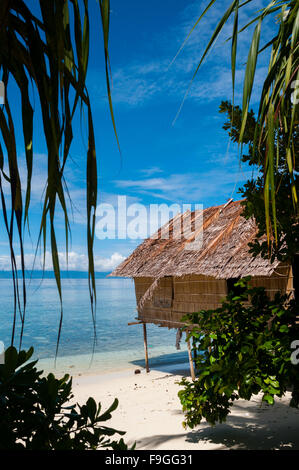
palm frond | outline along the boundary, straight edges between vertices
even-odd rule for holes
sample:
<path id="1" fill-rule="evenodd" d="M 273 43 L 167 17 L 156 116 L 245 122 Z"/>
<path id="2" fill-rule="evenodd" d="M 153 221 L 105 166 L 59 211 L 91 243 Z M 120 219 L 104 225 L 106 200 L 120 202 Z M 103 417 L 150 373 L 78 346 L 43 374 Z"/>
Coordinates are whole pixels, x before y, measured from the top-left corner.
<path id="1" fill-rule="evenodd" d="M 14 318 L 11 345 L 15 340 L 16 311 L 19 311 L 22 327 L 20 343 L 21 346 L 25 316 L 26 300 L 25 257 L 23 244 L 25 225 L 30 226 L 29 215 L 31 204 L 31 190 L 34 165 L 34 152 L 33 145 L 35 129 L 33 125 L 34 107 L 29 87 L 31 86 L 38 99 L 38 104 L 42 118 L 42 129 L 47 147 L 47 180 L 42 202 L 42 212 L 36 250 L 42 246 L 44 268 L 48 235 L 49 234 L 53 268 L 61 306 L 60 324 L 58 334 L 56 355 L 57 355 L 63 316 L 63 298 L 55 224 L 57 208 L 62 211 L 64 219 L 66 254 L 69 250 L 70 225 L 66 201 L 67 189 L 65 183 L 64 173 L 73 139 L 73 121 L 77 111 L 87 110 L 88 147 L 87 152 L 86 185 L 87 240 L 89 287 L 93 322 L 95 331 L 95 313 L 96 291 L 93 251 L 98 186 L 97 165 L 93 122 L 89 95 L 85 84 L 89 57 L 89 13 L 88 0 L 39 0 L 40 14 L 37 18 L 23 0 L 2 0 L 0 12 L 0 79 L 3 81 L 7 92 L 9 80 L 15 83 L 20 92 L 25 155 L 26 161 L 26 188 L 24 202 L 22 196 L 23 190 L 20 175 L 20 157 L 18 153 L 14 128 L 14 120 L 10 108 L 11 97 L 6 93 L 5 104 L 0 107 L 0 125 L 3 148 L 0 140 L 0 191 L 4 223 L 8 236 L 11 256 L 15 298 Z M 102 19 L 109 105 L 116 137 L 117 135 L 110 88 L 108 43 L 109 31 L 110 0 L 100 0 L 99 5 Z M 18 271 L 14 246 L 14 230 L 16 226 L 20 250 L 23 296 L 20 295 Z M 7 209 L 7 196 L 3 190 L 2 177 L 9 184 L 11 211 Z M 9 174 L 4 171 L 7 165 Z"/>
<path id="2" fill-rule="evenodd" d="M 293 135 L 298 126 L 298 103 L 293 103 L 290 98 L 292 93 L 291 86 L 297 80 L 299 67 L 299 45 L 298 41 L 299 29 L 299 3 L 295 0 L 283 1 L 273 0 L 257 12 L 253 19 L 240 29 L 238 29 L 238 12 L 254 0 L 250 0 L 240 3 L 234 0 L 229 6 L 211 36 L 191 80 L 192 84 L 206 56 L 211 49 L 223 27 L 234 14 L 232 34 L 229 39 L 231 43 L 231 63 L 233 98 L 234 103 L 237 40 L 239 35 L 255 23 L 256 24 L 252 38 L 249 44 L 248 55 L 243 83 L 242 116 L 242 124 L 239 139 L 239 144 L 242 148 L 247 121 L 249 108 L 259 54 L 267 48 L 271 48 L 268 72 L 264 82 L 260 98 L 260 102 L 255 132 L 254 149 L 258 152 L 262 145 L 267 142 L 267 149 L 266 161 L 264 165 L 264 192 L 265 212 L 268 241 L 274 232 L 274 238 L 277 238 L 277 226 L 275 202 L 279 188 L 274 178 L 275 162 L 279 157 L 279 147 L 275 153 L 275 137 L 278 132 L 283 132 L 286 155 L 287 170 L 289 175 L 294 212 L 298 218 L 299 212 L 298 196 L 294 176 L 294 170 L 296 166 L 296 157 Z M 278 30 L 273 37 L 266 45 L 260 48 L 260 40 L 263 22 L 272 15 L 273 20 L 275 14 L 278 21 Z M 217 2 L 211 2 L 196 21 L 187 38 L 188 38 L 212 6 L 217 7 Z M 178 52 L 178 54 L 186 44 L 186 39 Z"/>

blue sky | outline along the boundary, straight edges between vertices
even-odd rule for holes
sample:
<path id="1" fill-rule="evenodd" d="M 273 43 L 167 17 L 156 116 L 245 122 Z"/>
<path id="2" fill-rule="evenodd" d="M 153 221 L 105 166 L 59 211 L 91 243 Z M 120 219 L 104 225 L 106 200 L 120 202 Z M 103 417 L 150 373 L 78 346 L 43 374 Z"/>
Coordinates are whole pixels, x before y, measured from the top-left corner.
<path id="1" fill-rule="evenodd" d="M 91 14 L 91 51 L 87 81 L 92 104 L 99 169 L 99 202 L 116 203 L 118 195 L 127 196 L 128 202 L 145 204 L 200 203 L 205 207 L 224 203 L 231 197 L 238 199 L 237 189 L 251 176 L 251 170 L 244 166 L 240 168 L 237 147 L 229 143 L 227 133 L 221 129 L 226 117 L 218 113 L 220 101 L 231 99 L 230 45 L 224 41 L 230 34 L 230 24 L 226 27 L 196 78 L 177 117 L 178 112 L 196 66 L 215 26 L 230 1 L 220 1 L 194 32 L 183 50 L 171 66 L 171 62 L 195 21 L 207 2 L 179 0 L 153 0 L 149 2 L 133 0 L 111 0 L 110 52 L 113 80 L 112 96 L 121 150 L 119 154 L 113 132 L 106 95 L 104 63 L 99 11 L 95 0 L 90 0 Z M 72 220 L 72 242 L 69 269 L 86 269 L 85 216 L 85 167 L 86 129 L 78 120 L 75 126 L 75 137 L 66 171 L 66 175 L 74 207 L 74 216 Z M 25 245 L 28 268 L 32 261 L 41 212 L 41 196 L 45 185 L 46 147 L 40 131 L 40 115 L 36 109 L 34 150 L 35 154 L 31 218 L 32 239 L 26 236 Z M 98 271 L 110 271 L 139 244 L 141 240 L 95 240 L 96 267 Z M 242 82 L 249 42 L 253 31 L 252 27 L 240 37 L 238 48 L 238 65 L 236 73 L 236 103 L 240 103 L 242 92 Z M 267 68 L 267 54 L 262 54 L 259 60 L 251 107 L 256 108 L 261 87 Z M 3 228 L 0 230 L 0 269 L 9 269 L 8 244 Z M 240 23 L 245 24 L 257 10 L 269 2 L 256 0 L 240 16 Z M 62 267 L 64 268 L 63 220 L 58 211 L 57 219 Z M 262 45 L 272 35 L 276 25 L 264 24 L 262 32 Z M 18 157 L 25 174 L 24 150 L 19 126 Z M 11 102 L 18 108 L 18 96 L 13 87 L 8 91 Z M 46 267 L 51 268 L 49 255 Z"/>

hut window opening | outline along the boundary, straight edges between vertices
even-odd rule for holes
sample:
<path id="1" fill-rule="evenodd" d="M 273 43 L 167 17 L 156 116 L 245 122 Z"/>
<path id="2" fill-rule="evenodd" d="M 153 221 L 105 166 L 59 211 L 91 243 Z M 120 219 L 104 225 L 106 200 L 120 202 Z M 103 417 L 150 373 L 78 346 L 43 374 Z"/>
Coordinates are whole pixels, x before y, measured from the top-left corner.
<path id="1" fill-rule="evenodd" d="M 234 285 L 241 279 L 239 278 L 230 278 L 228 279 L 227 280 L 227 292 L 232 294 L 235 296 L 239 296 L 243 294 L 246 288 L 239 286 Z"/>

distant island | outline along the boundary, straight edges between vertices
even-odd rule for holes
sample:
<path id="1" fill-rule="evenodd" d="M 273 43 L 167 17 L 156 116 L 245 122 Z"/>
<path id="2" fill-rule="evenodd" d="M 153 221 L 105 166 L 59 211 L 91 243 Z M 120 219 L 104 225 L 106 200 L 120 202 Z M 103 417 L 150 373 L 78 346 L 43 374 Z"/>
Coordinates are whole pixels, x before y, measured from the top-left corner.
<path id="1" fill-rule="evenodd" d="M 25 271 L 25 277 L 28 279 L 54 279 L 54 271 L 49 271 L 35 270 L 33 271 Z M 61 271 L 61 278 L 66 279 L 88 279 L 88 273 L 84 271 L 73 271 L 69 270 L 69 271 L 63 270 L 65 271 Z M 0 270 L 0 279 L 11 279 L 12 275 L 11 271 Z M 96 272 L 95 275 L 96 279 L 105 279 L 109 274 L 109 272 Z M 22 271 L 18 271 L 18 277 L 22 279 Z"/>

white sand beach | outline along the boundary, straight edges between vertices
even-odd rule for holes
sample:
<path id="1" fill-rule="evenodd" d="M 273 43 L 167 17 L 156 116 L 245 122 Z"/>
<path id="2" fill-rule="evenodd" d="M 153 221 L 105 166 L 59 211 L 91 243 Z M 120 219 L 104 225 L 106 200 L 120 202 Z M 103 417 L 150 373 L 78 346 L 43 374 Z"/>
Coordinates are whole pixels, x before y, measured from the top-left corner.
<path id="1" fill-rule="evenodd" d="M 108 425 L 127 432 L 124 438 L 127 443 L 131 444 L 136 441 L 136 448 L 140 450 L 155 450 L 159 449 L 170 450 L 204 450 L 247 449 L 252 450 L 263 449 L 299 449 L 299 410 L 289 408 L 290 392 L 272 406 L 261 402 L 261 396 L 257 396 L 250 402 L 239 400 L 234 405 L 226 423 L 217 425 L 213 427 L 204 422 L 194 430 L 184 430 L 182 425 L 183 415 L 180 402 L 177 394 L 180 388 L 177 383 L 183 375 L 189 375 L 188 369 L 180 366 L 181 370 L 173 368 L 158 370 L 152 370 L 147 374 L 144 370 L 139 374 L 135 374 L 132 370 L 119 373 L 73 376 L 74 401 L 81 403 L 91 396 L 102 403 L 104 409 L 111 404 L 116 396 L 119 400 L 119 406 Z"/>

